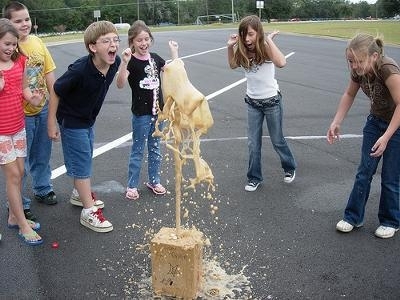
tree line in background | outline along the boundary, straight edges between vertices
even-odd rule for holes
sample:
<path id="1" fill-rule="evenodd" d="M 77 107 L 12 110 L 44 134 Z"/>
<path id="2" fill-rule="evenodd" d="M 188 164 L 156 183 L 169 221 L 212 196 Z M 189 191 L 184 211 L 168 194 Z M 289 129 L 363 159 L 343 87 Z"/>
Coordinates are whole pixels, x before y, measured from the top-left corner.
<path id="1" fill-rule="evenodd" d="M 77 31 L 83 30 L 92 22 L 98 20 L 108 20 L 114 23 L 131 23 L 135 20 L 142 19 L 149 25 L 157 25 L 174 24 L 178 25 L 214 23 L 219 22 L 232 22 L 232 17 L 236 21 L 249 14 L 259 14 L 263 20 L 317 20 L 340 19 L 377 18 L 391 18 L 400 13 L 400 0 L 378 0 L 374 5 L 364 1 L 355 4 L 347 0 L 264 0 L 264 8 L 256 8 L 256 0 L 39 0 L 20 0 L 29 8 L 34 28 L 38 33 L 52 32 Z M 0 0 L 2 7 L 10 0 Z"/>

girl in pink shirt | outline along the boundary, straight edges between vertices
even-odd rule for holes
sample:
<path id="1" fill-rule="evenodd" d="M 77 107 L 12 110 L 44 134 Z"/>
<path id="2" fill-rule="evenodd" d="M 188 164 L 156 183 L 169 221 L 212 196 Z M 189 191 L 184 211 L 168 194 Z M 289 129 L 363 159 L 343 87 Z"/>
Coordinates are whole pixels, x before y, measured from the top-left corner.
<path id="1" fill-rule="evenodd" d="M 18 33 L 9 20 L 1 18 L 0 21 L 0 129 L 0 166 L 4 173 L 6 180 L 6 192 L 9 204 L 8 228 L 12 228 L 19 229 L 18 234 L 27 245 L 37 245 L 43 242 L 42 238 L 34 231 L 40 229 L 40 224 L 26 220 L 24 214 L 22 206 L 21 190 L 21 186 L 24 170 L 24 158 L 26 155 L 26 138 L 23 107 L 23 99 L 29 102 L 33 105 L 38 105 L 43 97 L 43 93 L 38 91 L 31 92 L 27 84 L 25 70 L 26 57 L 17 51 Z"/>

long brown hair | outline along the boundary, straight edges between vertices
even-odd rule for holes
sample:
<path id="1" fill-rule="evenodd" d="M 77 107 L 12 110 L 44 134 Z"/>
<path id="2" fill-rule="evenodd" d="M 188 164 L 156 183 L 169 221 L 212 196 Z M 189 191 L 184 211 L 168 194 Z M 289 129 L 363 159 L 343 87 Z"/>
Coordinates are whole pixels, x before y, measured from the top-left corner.
<path id="1" fill-rule="evenodd" d="M 237 44 L 235 48 L 233 59 L 236 65 L 244 67 L 246 69 L 250 69 L 251 65 L 250 59 L 247 54 L 247 50 L 245 45 L 246 37 L 248 33 L 249 28 L 251 28 L 257 32 L 257 39 L 255 47 L 255 56 L 253 62 L 259 65 L 263 63 L 269 59 L 266 49 L 266 45 L 263 26 L 259 17 L 255 15 L 250 15 L 243 18 L 239 24 L 238 33 L 239 38 Z"/>
<path id="2" fill-rule="evenodd" d="M 17 31 L 10 20 L 5 18 L 0 18 L 0 39 L 4 37 L 7 33 L 9 33 L 16 37 L 18 41 L 19 35 Z M 11 56 L 11 60 L 14 61 L 18 58 L 21 52 L 19 49 L 18 43 L 16 49 Z"/>

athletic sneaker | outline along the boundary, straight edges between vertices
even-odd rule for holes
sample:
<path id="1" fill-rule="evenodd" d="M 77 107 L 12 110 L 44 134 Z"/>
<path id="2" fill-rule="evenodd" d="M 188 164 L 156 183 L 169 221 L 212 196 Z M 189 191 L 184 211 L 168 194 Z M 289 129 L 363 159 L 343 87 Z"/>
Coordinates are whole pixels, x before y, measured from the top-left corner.
<path id="1" fill-rule="evenodd" d="M 284 178 L 284 182 L 286 183 L 290 183 L 294 181 L 296 173 L 295 170 L 293 170 L 285 172 Z"/>
<path id="2" fill-rule="evenodd" d="M 260 183 L 260 182 L 249 181 L 245 187 L 245 190 L 251 192 L 256 191 L 256 190 L 258 187 Z"/>
<path id="3" fill-rule="evenodd" d="M 84 210 L 82 210 L 80 218 L 80 223 L 84 226 L 96 232 L 103 232 L 101 233 L 109 232 L 113 230 L 113 226 L 103 215 L 102 210 L 103 209 L 94 207 L 93 210 L 86 214 L 85 214 Z"/>
<path id="4" fill-rule="evenodd" d="M 35 221 L 37 220 L 36 216 L 32 213 L 30 209 L 28 208 L 29 209 L 24 209 L 24 214 L 26 219 L 28 220 Z"/>
<path id="5" fill-rule="evenodd" d="M 70 197 L 70 203 L 76 206 L 84 207 L 83 206 L 83 204 L 76 189 L 73 189 L 72 193 Z M 94 192 L 91 193 L 94 203 L 94 206 L 98 208 L 104 208 L 104 202 L 98 199 L 96 199 L 96 196 Z"/>
<path id="6" fill-rule="evenodd" d="M 57 199 L 55 194 L 54 191 L 50 191 L 48 194 L 44 195 L 34 195 L 34 199 L 40 203 L 43 203 L 47 205 L 53 205 L 57 204 Z"/>
<path id="7" fill-rule="evenodd" d="M 375 234 L 376 236 L 384 239 L 385 238 L 389 238 L 393 237 L 395 233 L 400 229 L 396 228 L 381 225 L 376 229 Z"/>
<path id="8" fill-rule="evenodd" d="M 358 228 L 363 226 L 363 223 L 362 223 L 358 225 L 354 226 L 346 221 L 344 220 L 342 220 L 337 223 L 336 228 L 337 230 L 342 232 L 347 233 L 353 230 L 355 226 L 357 228 Z"/>

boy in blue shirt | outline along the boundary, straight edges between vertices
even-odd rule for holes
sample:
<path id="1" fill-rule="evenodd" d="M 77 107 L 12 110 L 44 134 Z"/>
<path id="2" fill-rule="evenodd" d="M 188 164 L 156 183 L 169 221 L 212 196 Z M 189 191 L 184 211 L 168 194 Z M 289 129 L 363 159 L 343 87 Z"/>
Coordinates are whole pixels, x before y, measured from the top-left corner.
<path id="1" fill-rule="evenodd" d="M 92 160 L 94 137 L 94 126 L 96 118 L 100 110 L 107 92 L 118 70 L 121 60 L 117 54 L 120 41 L 117 30 L 111 22 L 105 21 L 98 21 L 89 25 L 84 34 L 84 42 L 89 54 L 77 60 L 69 66 L 67 71 L 54 83 L 54 93 L 50 100 L 48 118 L 48 133 L 50 138 L 56 140 L 61 137 L 62 146 L 67 175 L 73 178 L 74 187 L 77 191 L 83 207 L 80 218 L 80 223 L 96 232 L 108 232 L 113 230 L 112 224 L 103 216 L 102 211 L 95 202 L 92 196 L 91 187 Z"/>

